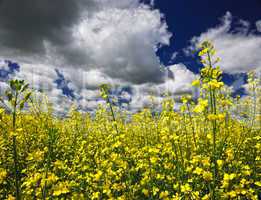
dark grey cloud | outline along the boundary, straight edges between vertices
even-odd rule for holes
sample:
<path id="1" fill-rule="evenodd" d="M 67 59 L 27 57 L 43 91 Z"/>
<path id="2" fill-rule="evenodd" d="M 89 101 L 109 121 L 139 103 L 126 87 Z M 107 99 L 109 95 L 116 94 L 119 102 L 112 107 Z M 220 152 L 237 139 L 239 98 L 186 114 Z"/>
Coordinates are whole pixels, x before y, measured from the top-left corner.
<path id="1" fill-rule="evenodd" d="M 71 40 L 71 34 L 69 28 L 79 20 L 82 9 L 83 2 L 85 10 L 93 6 L 92 1 L 72 0 L 0 0 L 0 45 L 10 48 L 20 49 L 24 51 L 29 51 L 36 52 L 44 50 L 43 41 L 47 40 L 57 45 L 62 45 Z"/>

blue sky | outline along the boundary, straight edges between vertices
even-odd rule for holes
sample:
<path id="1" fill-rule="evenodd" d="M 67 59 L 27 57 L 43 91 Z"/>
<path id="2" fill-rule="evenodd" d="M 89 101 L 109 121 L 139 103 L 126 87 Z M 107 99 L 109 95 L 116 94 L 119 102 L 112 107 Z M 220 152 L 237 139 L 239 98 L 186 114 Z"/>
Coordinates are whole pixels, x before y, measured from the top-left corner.
<path id="1" fill-rule="evenodd" d="M 45 92 L 53 103 L 57 112 L 63 112 L 69 109 L 72 104 L 83 110 L 92 110 L 104 102 L 99 96 L 98 86 L 103 83 L 107 83 L 113 86 L 113 94 L 123 108 L 134 111 L 151 104 L 152 100 L 158 106 L 162 100 L 164 92 L 170 92 L 178 102 L 181 95 L 193 93 L 190 83 L 196 78 L 200 67 L 198 59 L 193 52 L 198 44 L 205 39 L 210 39 L 216 47 L 221 60 L 220 66 L 224 72 L 224 80 L 229 86 L 233 86 L 234 92 L 241 94 L 245 93 L 243 86 L 246 80 L 246 73 L 250 70 L 260 70 L 261 64 L 261 0 L 239 1 L 229 0 L 211 1 L 203 0 L 199 2 L 190 0 L 121 0 L 81 0 L 77 1 L 63 0 L 63 5 L 58 1 L 50 1 L 30 0 L 23 2 L 16 0 L 2 0 L 0 4 L 0 94 L 6 87 L 6 80 L 13 78 L 25 79 L 34 88 Z"/>
<path id="2" fill-rule="evenodd" d="M 189 69 L 197 73 L 200 67 L 195 59 L 184 55 L 183 50 L 187 46 L 189 45 L 189 41 L 195 36 L 197 36 L 211 27 L 217 26 L 220 22 L 221 17 L 225 15 L 228 11 L 233 14 L 234 22 L 233 26 L 237 27 L 237 20 L 247 20 L 250 24 L 250 29 L 255 30 L 256 22 L 261 19 L 261 1 L 257 0 L 243 1 L 244 0 L 236 1 L 226 1 L 228 0 L 213 1 L 203 0 L 199 2 L 197 1 L 185 0 L 183 1 L 155 0 L 155 7 L 161 10 L 161 11 L 165 16 L 169 31 L 173 33 L 174 37 L 172 37 L 170 45 L 163 48 L 158 52 L 162 62 L 166 65 L 170 63 L 185 63 Z M 224 74 L 224 81 L 230 85 L 239 79 L 246 81 L 246 75 L 241 73 L 236 75 Z M 173 52 L 177 52 L 177 55 L 173 61 L 171 59 Z M 260 32 L 256 31 L 256 35 L 261 35 Z M 238 91 L 242 93 L 242 89 Z"/>
<path id="3" fill-rule="evenodd" d="M 174 50 L 179 52 L 187 46 L 191 38 L 205 32 L 208 28 L 216 26 L 220 23 L 220 18 L 225 15 L 227 11 L 231 12 L 235 19 L 242 19 L 247 21 L 251 23 L 251 27 L 255 28 L 255 22 L 261 19 L 261 1 L 257 0 L 244 1 L 242 0 L 237 1 L 233 0 L 229 1 L 225 0 L 215 1 L 202 0 L 201 2 L 189 0 L 177 1 L 163 0 L 159 0 L 155 2 L 155 7 L 161 10 L 161 12 L 165 14 L 166 21 L 169 27 L 168 29 L 175 35 L 171 40 L 171 45 L 167 47 L 162 49 L 161 58 L 163 62 L 167 64 Z M 178 56 L 175 62 L 184 62 L 185 58 L 182 56 Z"/>

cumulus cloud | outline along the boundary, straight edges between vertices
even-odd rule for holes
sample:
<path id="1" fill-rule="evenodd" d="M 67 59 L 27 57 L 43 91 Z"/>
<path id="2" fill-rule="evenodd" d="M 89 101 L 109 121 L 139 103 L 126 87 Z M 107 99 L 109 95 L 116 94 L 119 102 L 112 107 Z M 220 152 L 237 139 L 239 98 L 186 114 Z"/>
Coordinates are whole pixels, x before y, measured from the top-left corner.
<path id="1" fill-rule="evenodd" d="M 70 44 L 69 48 L 62 48 L 59 52 L 67 56 L 62 59 L 75 64 L 75 63 L 82 68 L 86 69 L 97 69 L 113 78 L 119 78 L 129 82 L 138 83 L 149 81 L 158 82 L 162 80 L 162 76 L 159 71 L 159 61 L 155 53 L 156 44 L 168 44 L 170 35 L 166 30 L 167 29 L 166 24 L 161 22 L 161 14 L 157 11 L 152 11 L 142 5 L 141 7 L 126 9 L 110 8 L 97 12 L 92 18 L 86 18 L 74 27 L 73 36 L 75 41 Z M 79 52 L 79 54 L 75 56 L 75 52 Z"/>
<path id="2" fill-rule="evenodd" d="M 56 113 L 63 113 L 75 103 L 81 110 L 93 110 L 100 104 L 106 103 L 100 98 L 99 85 L 105 83 L 110 84 L 114 88 L 112 92 L 122 105 L 126 105 L 129 110 L 136 111 L 149 104 L 152 96 L 158 107 L 163 97 L 163 92 L 170 92 L 174 95 L 180 95 L 186 93 L 191 93 L 190 83 L 195 75 L 180 64 L 168 67 L 164 73 L 160 68 L 160 62 L 155 52 L 163 45 L 168 45 L 171 35 L 167 30 L 167 26 L 161 13 L 150 6 L 154 4 L 153 0 L 149 1 L 149 5 L 145 5 L 139 0 L 81 0 L 73 1 L 69 0 L 55 1 L 47 0 L 43 1 L 37 0 L 28 0 L 24 1 L 14 0 L 1 0 L 0 5 L 0 60 L 11 59 L 19 62 L 20 66 L 19 70 L 12 73 L 13 78 L 25 79 L 36 90 L 44 91 L 54 105 Z M 0 83 L 1 88 L 6 87 L 5 82 Z"/>
<path id="3" fill-rule="evenodd" d="M 186 53 L 187 51 L 190 55 L 193 50 L 197 49 L 197 45 L 206 39 L 212 41 L 217 51 L 217 56 L 221 57 L 220 65 L 223 70 L 228 73 L 237 73 L 246 72 L 250 70 L 260 69 L 261 65 L 261 61 L 260 57 L 261 53 L 261 36 L 254 34 L 249 28 L 249 22 L 242 20 L 237 21 L 233 27 L 233 18 L 231 13 L 227 12 L 225 16 L 223 17 L 220 25 L 216 27 L 208 29 L 207 31 L 203 33 L 199 36 L 193 37 L 191 41 L 191 46 L 186 49 Z"/>
<path id="4" fill-rule="evenodd" d="M 73 1 L 69 0 L 61 1 L 50 1 L 28 0 L 23 2 L 16 0 L 3 0 L 0 5 L 0 28 L 1 46 L 0 51 L 3 58 L 19 59 L 19 60 L 32 62 L 36 60 L 63 68 L 78 68 L 88 71 L 93 69 L 97 69 L 113 78 L 118 78 L 135 83 L 140 83 L 148 81 L 157 82 L 162 81 L 162 76 L 158 69 L 159 61 L 155 53 L 158 44 L 167 45 L 171 36 L 168 32 L 166 23 L 162 20 L 162 16 L 160 12 L 142 4 L 137 0 L 125 0 L 121 1 L 111 0 L 85 0 Z"/>

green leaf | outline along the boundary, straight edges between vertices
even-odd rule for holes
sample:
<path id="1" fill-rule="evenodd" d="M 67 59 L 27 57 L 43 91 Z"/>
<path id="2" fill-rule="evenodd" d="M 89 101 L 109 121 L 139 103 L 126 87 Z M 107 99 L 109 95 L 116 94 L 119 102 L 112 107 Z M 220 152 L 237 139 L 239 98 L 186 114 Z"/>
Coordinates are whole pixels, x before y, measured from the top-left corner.
<path id="1" fill-rule="evenodd" d="M 30 84 L 26 84 L 22 87 L 21 92 L 23 92 L 28 89 L 29 85 Z"/>
<path id="2" fill-rule="evenodd" d="M 30 92 L 26 94 L 23 101 L 26 102 L 27 102 L 31 95 L 31 92 Z"/>
<path id="3" fill-rule="evenodd" d="M 21 111 L 24 107 L 25 101 L 23 101 L 25 100 L 21 101 L 20 105 L 20 109 Z"/>
<path id="4" fill-rule="evenodd" d="M 8 101 L 11 101 L 13 99 L 13 95 L 11 91 L 6 91 L 5 94 L 8 99 Z"/>
<path id="5" fill-rule="evenodd" d="M 12 90 L 16 90 L 16 80 L 11 80 L 9 83 L 10 86 Z"/>

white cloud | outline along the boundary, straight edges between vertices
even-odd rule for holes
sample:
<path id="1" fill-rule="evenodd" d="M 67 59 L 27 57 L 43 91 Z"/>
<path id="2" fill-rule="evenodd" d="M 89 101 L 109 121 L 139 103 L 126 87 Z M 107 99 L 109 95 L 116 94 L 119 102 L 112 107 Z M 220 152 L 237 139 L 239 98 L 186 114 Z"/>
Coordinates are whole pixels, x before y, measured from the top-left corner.
<path id="1" fill-rule="evenodd" d="M 9 70 L 8 63 L 3 60 L 0 60 L 0 70 Z"/>
<path id="2" fill-rule="evenodd" d="M 256 27 L 259 33 L 260 31 L 261 33 L 261 20 L 258 20 L 256 23 Z"/>
<path id="3" fill-rule="evenodd" d="M 46 91 L 53 90 L 51 89 L 55 88 L 54 81 L 57 77 L 57 75 L 53 67 L 47 65 L 34 63 L 34 64 L 23 63 L 19 63 L 20 67 L 20 68 L 19 72 L 16 73 L 15 78 L 22 79 L 26 80 L 32 87 L 38 90 L 42 90 Z"/>
<path id="4" fill-rule="evenodd" d="M 4 93 L 8 88 L 8 84 L 6 82 L 0 81 L 0 95 L 3 95 Z"/>
<path id="5" fill-rule="evenodd" d="M 179 53 L 178 52 L 174 52 L 171 57 L 169 63 L 173 62 L 177 57 Z"/>
<path id="6" fill-rule="evenodd" d="M 140 109 L 145 106 L 151 105 L 153 101 L 156 105 L 156 107 L 160 107 L 160 103 L 162 102 L 163 98 L 163 96 L 167 93 L 171 93 L 172 97 L 176 99 L 185 94 L 192 94 L 192 90 L 191 83 L 197 77 L 194 73 L 187 69 L 185 65 L 181 64 L 177 64 L 168 67 L 169 70 L 168 70 L 163 83 L 159 84 L 152 83 L 148 83 L 140 85 L 134 85 L 133 87 L 133 91 L 132 100 L 130 104 L 131 110 L 135 111 Z"/>
<path id="7" fill-rule="evenodd" d="M 221 59 L 220 65 L 223 70 L 228 73 L 233 73 L 246 72 L 250 70 L 260 69 L 261 65 L 261 61 L 260 57 L 261 53 L 261 37 L 252 33 L 249 29 L 249 23 L 243 20 L 239 20 L 238 23 L 239 26 L 235 28 L 232 25 L 233 18 L 230 12 L 227 12 L 225 16 L 223 17 L 221 25 L 209 29 L 198 37 L 194 37 L 191 41 L 192 45 L 188 48 L 186 50 L 190 52 L 196 48 L 198 44 L 207 39 L 212 41 L 217 51 L 217 54 Z"/>
<path id="8" fill-rule="evenodd" d="M 66 50 L 69 49 L 73 49 L 81 52 L 85 55 L 83 60 L 76 60 L 76 65 L 87 71 L 94 68 L 97 69 L 113 78 L 117 78 L 134 83 L 140 83 L 150 81 L 160 81 L 162 77 L 160 76 L 159 67 L 159 61 L 155 53 L 156 45 L 160 43 L 165 45 L 169 44 L 170 33 L 168 33 L 166 24 L 161 22 L 161 14 L 156 10 L 152 10 L 144 6 L 141 6 L 133 8 L 126 9 L 110 8 L 104 9 L 89 17 L 85 18 L 73 28 L 74 37 L 74 41 L 70 44 L 69 48 L 62 48 Z M 63 50 L 57 50 L 67 56 L 68 52 L 64 53 Z M 62 60 L 71 59 L 71 57 L 67 57 Z"/>

